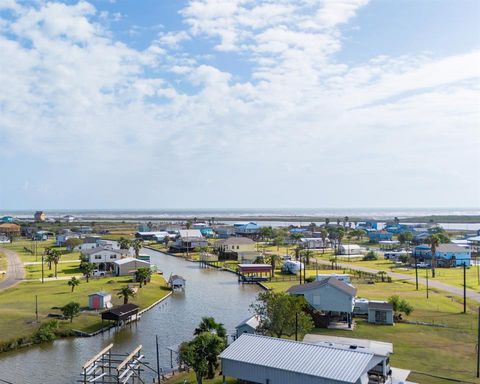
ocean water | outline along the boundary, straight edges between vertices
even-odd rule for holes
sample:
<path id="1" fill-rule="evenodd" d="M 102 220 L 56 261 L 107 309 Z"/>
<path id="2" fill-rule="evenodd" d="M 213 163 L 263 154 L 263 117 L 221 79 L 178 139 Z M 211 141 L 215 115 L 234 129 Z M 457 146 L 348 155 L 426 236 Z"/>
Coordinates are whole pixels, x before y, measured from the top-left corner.
<path id="1" fill-rule="evenodd" d="M 228 218 L 255 217 L 262 218 L 289 217 L 293 218 L 309 216 L 320 217 L 340 217 L 349 216 L 350 218 L 357 217 L 381 219 L 391 219 L 395 217 L 403 218 L 419 216 L 438 215 L 480 215 L 480 208 L 327 208 L 279 208 L 271 209 L 247 208 L 243 209 L 233 208 L 225 208 L 221 209 L 137 209 L 133 210 L 115 209 L 62 209 L 43 209 L 50 218 L 62 217 L 69 214 L 81 219 L 127 219 L 160 220 L 175 217 L 189 218 L 198 217 L 217 217 Z M 8 214 L 20 218 L 31 218 L 35 210 L 0 210 L 0 215 Z"/>

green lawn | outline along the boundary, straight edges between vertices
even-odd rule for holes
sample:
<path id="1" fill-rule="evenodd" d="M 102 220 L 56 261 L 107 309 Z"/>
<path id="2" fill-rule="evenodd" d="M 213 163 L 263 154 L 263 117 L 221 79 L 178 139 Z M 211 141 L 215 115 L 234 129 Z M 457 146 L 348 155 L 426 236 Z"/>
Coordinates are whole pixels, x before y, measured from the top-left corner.
<path id="1" fill-rule="evenodd" d="M 353 281 L 354 285 L 358 288 L 358 297 L 383 300 L 394 294 L 400 295 L 413 305 L 414 311 L 406 320 L 424 322 L 442 326 L 442 327 L 408 324 L 397 324 L 393 326 L 377 326 L 369 324 L 361 320 L 357 320 L 357 326 L 353 332 L 335 331 L 324 329 L 315 329 L 315 333 L 325 333 L 348 337 L 366 338 L 391 342 L 395 345 L 391 365 L 419 372 L 434 373 L 441 376 L 472 381 L 476 382 L 474 377 L 475 369 L 475 354 L 477 318 L 476 313 L 478 306 L 473 303 L 469 303 L 467 315 L 462 313 L 463 305 L 460 298 L 452 296 L 444 292 L 431 289 L 428 301 L 424 291 L 416 291 L 413 284 L 409 282 L 395 281 L 391 283 L 366 284 Z M 416 373 L 411 375 L 409 379 L 423 383 L 441 383 L 441 380 Z M 286 290 L 293 282 L 268 282 L 264 284 L 275 290 Z"/>
<path id="2" fill-rule="evenodd" d="M 0 350 L 3 343 L 32 335 L 39 326 L 33 322 L 35 318 L 35 295 L 38 295 L 39 320 L 46 321 L 48 313 L 61 313 L 52 307 L 60 307 L 71 301 L 76 301 L 83 307 L 88 306 L 88 294 L 99 291 L 112 292 L 112 300 L 114 304 L 121 304 L 122 300 L 116 297 L 116 291 L 131 282 L 130 277 L 107 277 L 105 278 L 91 279 L 88 284 L 83 278 L 80 285 L 72 292 L 66 281 L 50 281 L 43 284 L 39 281 L 23 282 L 7 290 L 0 292 L 0 328 L 2 332 L 0 336 Z M 139 290 L 137 295 L 131 302 L 137 304 L 143 309 L 168 294 L 165 281 L 161 275 L 153 275 L 151 283 Z M 67 321 L 61 321 L 61 327 L 65 329 L 71 328 L 89 332 L 99 329 L 101 322 L 99 315 L 95 313 L 85 313 L 74 319 L 72 325 Z"/>
<path id="3" fill-rule="evenodd" d="M 42 256 L 44 253 L 46 247 L 53 247 L 63 252 L 67 252 L 65 247 L 55 247 L 55 243 L 54 240 L 40 241 L 35 242 L 31 240 L 21 239 L 23 240 L 17 240 L 10 244 L 5 244 L 1 247 L 17 252 L 21 258 L 23 262 L 37 262 L 41 261 Z M 80 252 L 72 252 L 70 253 L 66 253 L 61 255 L 61 260 L 79 260 Z"/>
<path id="4" fill-rule="evenodd" d="M 80 261 L 76 260 L 75 262 L 69 263 L 58 263 L 57 268 L 57 278 L 63 278 L 70 275 L 83 275 L 79 267 Z M 29 265 L 25 266 L 26 272 L 26 278 L 30 280 L 33 279 L 40 279 L 42 274 L 42 268 L 41 263 L 37 265 Z M 54 277 L 55 267 L 52 262 L 51 269 L 48 268 L 48 264 L 46 262 L 44 265 L 44 277 L 49 278 Z"/>
<path id="5" fill-rule="evenodd" d="M 183 372 L 176 375 L 172 378 L 164 382 L 166 384 L 197 384 L 195 373 L 192 371 L 188 372 Z M 222 376 L 216 376 L 215 378 L 210 380 L 204 379 L 203 382 L 205 384 L 223 384 Z M 234 379 L 230 378 L 226 378 L 226 383 L 232 384 L 238 382 Z"/>

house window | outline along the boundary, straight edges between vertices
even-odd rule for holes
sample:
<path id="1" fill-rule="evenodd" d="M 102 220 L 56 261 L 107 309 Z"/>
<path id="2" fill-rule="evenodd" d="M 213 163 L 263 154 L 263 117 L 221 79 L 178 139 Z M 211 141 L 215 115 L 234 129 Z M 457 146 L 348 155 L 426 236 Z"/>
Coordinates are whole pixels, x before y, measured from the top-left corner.
<path id="1" fill-rule="evenodd" d="M 102 258 L 102 256 L 100 255 L 95 255 L 95 260 L 101 260 Z"/>
<path id="2" fill-rule="evenodd" d="M 239 246 L 237 246 L 237 249 L 239 249 Z"/>
<path id="3" fill-rule="evenodd" d="M 375 314 L 375 322 L 378 323 L 386 323 L 386 311 L 376 311 Z"/>
<path id="4" fill-rule="evenodd" d="M 116 259 L 116 255 L 110 255 L 110 259 Z"/>

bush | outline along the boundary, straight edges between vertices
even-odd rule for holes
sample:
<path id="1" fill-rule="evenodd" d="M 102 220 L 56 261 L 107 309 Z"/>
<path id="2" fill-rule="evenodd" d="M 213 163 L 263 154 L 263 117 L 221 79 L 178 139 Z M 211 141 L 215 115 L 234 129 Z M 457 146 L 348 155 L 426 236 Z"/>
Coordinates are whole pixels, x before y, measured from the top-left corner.
<path id="1" fill-rule="evenodd" d="M 306 278 L 306 282 L 314 282 L 316 279 L 316 277 L 314 276 L 310 276 Z"/>
<path id="2" fill-rule="evenodd" d="M 58 328 L 58 321 L 56 320 L 51 320 L 49 321 L 41 324 L 37 331 L 35 332 L 34 337 L 34 341 L 38 343 L 43 342 L 56 340 L 56 331 Z"/>
<path id="3" fill-rule="evenodd" d="M 364 261 L 378 260 L 378 258 L 377 254 L 373 251 L 369 251 L 363 258 L 363 262 Z"/>

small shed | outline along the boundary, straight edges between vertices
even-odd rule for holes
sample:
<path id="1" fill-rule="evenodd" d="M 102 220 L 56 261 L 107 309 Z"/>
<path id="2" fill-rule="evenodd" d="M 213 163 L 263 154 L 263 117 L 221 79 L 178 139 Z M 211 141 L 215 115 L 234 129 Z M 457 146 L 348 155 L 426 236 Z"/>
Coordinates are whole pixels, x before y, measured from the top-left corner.
<path id="1" fill-rule="evenodd" d="M 93 293 L 88 296 L 89 302 L 89 309 L 95 310 L 112 308 L 111 298 L 111 294 L 107 292 L 95 292 L 97 293 Z"/>
<path id="2" fill-rule="evenodd" d="M 136 304 L 128 303 L 127 304 L 116 306 L 108 310 L 102 312 L 101 315 L 102 320 L 116 321 L 114 322 L 127 321 L 137 319 L 138 312 L 139 308 Z"/>
<path id="3" fill-rule="evenodd" d="M 368 305 L 368 322 L 375 324 L 385 324 L 392 325 L 394 324 L 394 320 L 393 305 L 390 303 L 382 301 L 370 301 Z"/>
<path id="4" fill-rule="evenodd" d="M 256 334 L 260 321 L 259 320 L 259 316 L 255 315 L 253 315 L 243 321 L 235 327 L 236 331 L 236 338 L 240 337 L 243 333 Z"/>
<path id="5" fill-rule="evenodd" d="M 184 290 L 186 285 L 186 279 L 181 276 L 177 275 L 171 275 L 168 282 L 169 287 L 173 290 L 175 290 L 179 289 Z"/>

